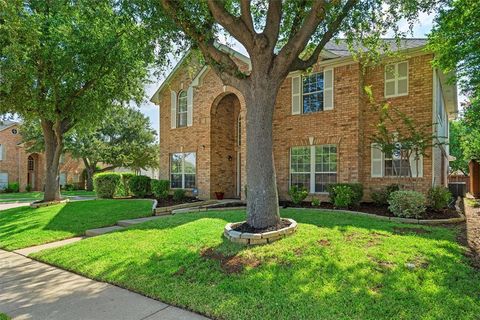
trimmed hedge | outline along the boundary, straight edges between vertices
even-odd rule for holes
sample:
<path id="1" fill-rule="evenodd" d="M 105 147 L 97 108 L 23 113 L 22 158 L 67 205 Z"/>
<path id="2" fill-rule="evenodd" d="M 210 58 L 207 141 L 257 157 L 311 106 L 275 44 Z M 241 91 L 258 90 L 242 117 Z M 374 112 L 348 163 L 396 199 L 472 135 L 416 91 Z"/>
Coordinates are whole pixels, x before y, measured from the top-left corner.
<path id="1" fill-rule="evenodd" d="M 94 175 L 93 180 L 94 185 L 94 189 L 98 198 L 113 198 L 116 192 L 120 185 L 121 181 L 121 173 L 109 172 L 103 173 L 98 173 Z"/>
<path id="2" fill-rule="evenodd" d="M 328 186 L 328 189 L 329 195 L 331 202 L 335 204 L 336 192 L 336 188 L 340 186 L 344 186 L 350 188 L 352 192 L 351 201 L 351 205 L 358 206 L 360 203 L 363 197 L 363 185 L 359 183 L 335 183 L 337 184 L 332 184 Z M 338 190 L 344 190 L 344 188 L 342 188 Z"/>
<path id="3" fill-rule="evenodd" d="M 146 196 L 151 194 L 151 189 L 150 184 L 151 178 L 147 176 L 141 175 L 137 175 L 139 176 L 134 176 L 129 179 L 129 183 L 128 183 L 130 191 L 135 197 L 142 198 Z"/>
<path id="4" fill-rule="evenodd" d="M 123 190 L 123 195 L 125 196 L 129 196 L 131 193 L 129 183 L 132 177 L 136 176 L 134 173 L 130 172 L 123 172 L 121 174 Z"/>
<path id="5" fill-rule="evenodd" d="M 170 188 L 170 181 L 168 180 L 162 180 L 152 179 L 151 182 L 151 190 L 155 197 L 159 199 L 165 199 L 168 197 Z"/>

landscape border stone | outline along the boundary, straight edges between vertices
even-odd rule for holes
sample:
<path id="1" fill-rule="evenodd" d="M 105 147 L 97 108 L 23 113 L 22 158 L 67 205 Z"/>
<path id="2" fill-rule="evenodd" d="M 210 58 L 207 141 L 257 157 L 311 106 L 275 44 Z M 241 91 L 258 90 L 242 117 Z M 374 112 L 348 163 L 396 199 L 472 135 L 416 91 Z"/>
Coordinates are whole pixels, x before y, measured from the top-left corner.
<path id="1" fill-rule="evenodd" d="M 297 223 L 295 220 L 287 218 L 283 218 L 291 223 L 289 226 L 278 230 L 261 233 L 252 233 L 235 231 L 234 229 L 241 224 L 245 223 L 245 221 L 233 223 L 229 223 L 225 226 L 224 231 L 224 236 L 231 241 L 235 243 L 250 245 L 256 245 L 270 243 L 283 238 L 292 234 L 296 231 L 297 227 Z"/>
<path id="2" fill-rule="evenodd" d="M 188 203 L 165 207 L 155 208 L 155 215 L 163 215 L 170 214 L 175 210 L 191 208 L 199 209 L 207 205 L 213 204 L 219 202 L 216 200 L 203 200 L 205 201 L 200 201 Z"/>

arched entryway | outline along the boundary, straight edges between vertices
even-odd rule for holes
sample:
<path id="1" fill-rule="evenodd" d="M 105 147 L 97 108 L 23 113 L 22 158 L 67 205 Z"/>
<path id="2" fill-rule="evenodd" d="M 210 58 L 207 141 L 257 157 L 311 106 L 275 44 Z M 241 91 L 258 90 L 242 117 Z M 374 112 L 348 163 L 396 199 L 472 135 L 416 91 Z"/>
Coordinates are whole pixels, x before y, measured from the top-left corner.
<path id="1" fill-rule="evenodd" d="M 232 93 L 227 93 L 216 100 L 211 109 L 211 124 L 210 139 L 211 137 L 210 189 L 211 197 L 215 197 L 215 192 L 223 192 L 226 198 L 240 198 L 241 190 L 241 161 L 242 157 L 241 150 L 241 123 L 240 102 L 237 96 Z"/>
<path id="2" fill-rule="evenodd" d="M 38 190 L 38 154 L 32 154 L 28 156 L 27 161 L 27 185 L 29 185 L 32 191 L 33 190 Z"/>

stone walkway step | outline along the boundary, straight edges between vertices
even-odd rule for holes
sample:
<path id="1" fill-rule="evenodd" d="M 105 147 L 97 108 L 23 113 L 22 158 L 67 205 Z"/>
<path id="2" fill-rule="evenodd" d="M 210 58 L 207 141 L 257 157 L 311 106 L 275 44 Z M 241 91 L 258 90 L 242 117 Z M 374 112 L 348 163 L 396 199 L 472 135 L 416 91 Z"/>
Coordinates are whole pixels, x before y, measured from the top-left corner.
<path id="1" fill-rule="evenodd" d="M 11 252 L 0 250 L 0 310 L 8 315 L 14 320 L 26 319 L 45 320 L 173 320 L 209 320 L 203 316 L 166 304 L 109 284 L 95 281 L 76 274 L 53 267 Z"/>
<path id="2" fill-rule="evenodd" d="M 86 230 L 85 234 L 87 237 L 91 237 L 96 236 L 115 231 L 122 230 L 125 228 L 117 225 L 115 226 L 114 226 L 99 228 Z"/>
<path id="3" fill-rule="evenodd" d="M 133 219 L 121 220 L 117 222 L 118 227 L 119 226 L 126 227 L 133 225 L 142 223 L 162 218 L 162 216 L 153 216 L 149 217 Z"/>
<path id="4" fill-rule="evenodd" d="M 24 256 L 28 256 L 29 254 L 38 252 L 43 250 L 48 249 L 64 246 L 68 244 L 74 243 L 79 241 L 85 238 L 86 237 L 73 237 L 75 238 L 71 238 L 59 241 L 49 243 L 41 245 L 15 250 L 14 252 Z"/>

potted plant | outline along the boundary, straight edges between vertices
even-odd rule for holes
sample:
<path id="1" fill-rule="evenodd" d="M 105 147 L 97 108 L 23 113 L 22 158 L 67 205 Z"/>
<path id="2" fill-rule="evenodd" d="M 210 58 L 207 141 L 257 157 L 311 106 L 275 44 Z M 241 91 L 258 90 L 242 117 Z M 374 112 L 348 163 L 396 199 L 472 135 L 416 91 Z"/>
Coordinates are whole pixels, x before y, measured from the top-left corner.
<path id="1" fill-rule="evenodd" d="M 218 191 L 220 192 L 215 192 L 215 196 L 217 200 L 223 200 L 224 198 L 224 192 L 222 191 Z"/>

